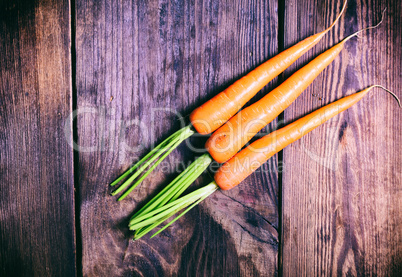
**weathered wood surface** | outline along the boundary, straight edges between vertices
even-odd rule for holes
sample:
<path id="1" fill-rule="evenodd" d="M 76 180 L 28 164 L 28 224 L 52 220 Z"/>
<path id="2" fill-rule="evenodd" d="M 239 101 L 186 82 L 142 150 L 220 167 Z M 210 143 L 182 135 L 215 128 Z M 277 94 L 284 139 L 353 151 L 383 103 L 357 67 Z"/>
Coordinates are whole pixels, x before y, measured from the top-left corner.
<path id="1" fill-rule="evenodd" d="M 79 114 L 77 120 L 78 144 L 87 148 L 79 152 L 79 192 L 81 204 L 82 263 L 84 276 L 125 276 L 129 275 L 158 276 L 184 275 L 191 276 L 269 276 L 277 274 L 278 235 L 277 181 L 276 158 L 265 165 L 265 172 L 256 174 L 240 187 L 226 193 L 216 193 L 156 238 L 145 237 L 133 243 L 127 227 L 129 214 L 178 173 L 160 165 L 146 181 L 121 203 L 111 196 L 108 184 L 156 142 L 179 129 L 181 115 L 188 124 L 188 114 L 197 106 L 220 91 L 239 77 L 277 52 L 277 1 L 119 1 L 107 3 L 89 0 L 76 0 L 77 102 Z M 187 164 L 194 160 L 194 154 L 188 146 L 184 145 L 168 157 L 167 162 L 172 167 L 181 162 Z M 191 140 L 198 148 L 203 146 L 206 138 L 195 137 Z M 206 184 L 210 177 L 206 176 L 198 185 Z M 135 151 L 138 145 L 141 151 Z"/>
<path id="2" fill-rule="evenodd" d="M 0 7 L 0 200 L 0 276 L 75 276 L 75 253 L 73 153 L 69 143 L 73 140 L 71 136 L 65 136 L 64 131 L 65 120 L 71 111 L 71 78 L 69 1 L 1 1 Z"/>
<path id="3" fill-rule="evenodd" d="M 70 3 L 66 1 L 7 1 L 0 4 L 0 276 L 75 276 L 77 259 L 78 273 L 87 276 L 175 276 L 244 276 L 301 275 L 400 276 L 402 271 L 401 160 L 401 113 L 395 102 L 386 92 L 376 89 L 356 105 L 284 150 L 283 161 L 273 158 L 258 172 L 232 191 L 216 193 L 156 238 L 133 242 L 127 228 L 128 216 L 174 176 L 197 155 L 185 144 L 171 154 L 166 163 L 158 167 L 146 181 L 121 203 L 111 196 L 108 184 L 154 144 L 170 134 L 188 122 L 188 113 L 257 65 L 277 53 L 281 44 L 286 48 L 329 25 L 341 8 L 341 1 L 286 1 L 283 5 L 284 16 L 278 15 L 278 1 L 107 1 L 75 0 L 75 58 L 70 58 Z M 284 73 L 286 77 L 349 33 L 379 22 L 383 8 L 388 8 L 382 26 L 349 41 L 341 54 L 285 112 L 284 116 L 287 123 L 327 103 L 373 84 L 384 85 L 401 96 L 402 86 L 402 1 L 359 1 L 349 0 L 347 12 L 331 32 L 315 48 Z M 78 114 L 76 120 L 78 150 L 74 166 L 70 133 L 65 134 L 65 125 L 72 110 L 72 81 L 76 81 Z M 77 205 L 78 224 L 74 225 L 74 192 L 73 167 L 76 167 Z M 282 190 L 279 194 L 277 168 L 284 166 Z M 206 137 L 193 137 L 189 142 L 201 149 Z M 278 84 L 275 79 L 254 101 Z M 206 184 L 211 178 L 206 174 L 194 187 Z M 76 79 L 71 77 L 71 64 L 76 65 Z M 275 129 L 276 121 L 265 130 Z M 78 247 L 75 253 L 75 234 Z"/>
<path id="4" fill-rule="evenodd" d="M 343 276 L 401 276 L 402 261 L 401 229 L 402 225 L 401 206 L 401 140 L 401 112 L 393 98 L 384 91 L 375 89 L 359 103 L 285 149 L 283 156 L 284 168 L 282 198 L 282 270 L 284 276 L 320 276 L 324 275 Z M 293 105 L 285 111 L 285 121 L 289 122 L 325 104 L 374 84 L 381 84 L 395 92 L 401 97 L 402 85 L 401 69 L 402 65 L 402 1 L 355 1 L 348 1 L 348 9 L 341 21 L 311 53 L 296 63 L 298 67 L 352 32 L 377 23 L 381 18 L 381 11 L 387 7 L 383 24 L 377 30 L 365 32 L 360 38 L 349 41 L 341 54 Z M 285 47 L 328 26 L 340 9 L 340 1 L 285 1 Z M 294 71 L 295 66 L 287 72 Z"/>

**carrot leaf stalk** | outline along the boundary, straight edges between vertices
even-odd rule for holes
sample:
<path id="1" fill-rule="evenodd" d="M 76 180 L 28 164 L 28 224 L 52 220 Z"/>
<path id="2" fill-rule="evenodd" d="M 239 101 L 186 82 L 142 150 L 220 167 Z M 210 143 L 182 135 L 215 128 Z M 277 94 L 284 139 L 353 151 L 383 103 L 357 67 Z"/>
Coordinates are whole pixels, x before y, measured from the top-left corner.
<path id="1" fill-rule="evenodd" d="M 129 227 L 130 230 L 134 230 L 141 229 L 134 236 L 134 240 L 138 239 L 140 238 L 179 211 L 183 209 L 188 208 L 187 209 L 171 221 L 151 237 L 153 237 L 157 235 L 186 213 L 192 208 L 198 204 L 218 189 L 217 185 L 214 181 L 209 184 L 199 189 L 184 196 L 169 202 L 157 208 L 152 210 L 145 213 L 138 215 L 130 220 Z M 146 227 L 143 229 L 140 228 Z"/>
<path id="2" fill-rule="evenodd" d="M 143 207 L 137 212 L 132 216 L 131 220 L 136 217 L 140 216 L 171 201 L 174 201 L 202 174 L 212 161 L 212 158 L 208 154 L 204 154 L 198 158 L 179 175 L 169 184 L 160 192 Z"/>
<path id="3" fill-rule="evenodd" d="M 189 137 L 194 134 L 195 131 L 192 129 L 191 125 L 183 128 L 170 136 L 158 145 L 152 150 L 144 157 L 109 185 L 114 186 L 121 182 L 125 178 L 134 172 L 132 175 L 115 190 L 110 194 L 115 195 L 121 192 L 125 189 L 131 184 L 145 171 L 145 173 L 118 198 L 119 201 L 123 200 L 126 196 L 140 184 L 167 156 L 185 140 Z"/>
<path id="4" fill-rule="evenodd" d="M 138 218 L 148 218 L 152 216 L 150 213 L 155 210 L 162 207 L 166 204 L 170 204 L 183 194 L 186 189 L 203 173 L 212 161 L 212 159 L 209 154 L 204 154 L 198 158 L 151 200 L 131 217 L 129 225 L 130 229 L 136 230 L 134 239 L 141 237 L 170 217 L 179 210 L 172 210 L 162 218 L 158 218 L 158 220 L 153 220 L 148 226 L 132 227 Z"/>

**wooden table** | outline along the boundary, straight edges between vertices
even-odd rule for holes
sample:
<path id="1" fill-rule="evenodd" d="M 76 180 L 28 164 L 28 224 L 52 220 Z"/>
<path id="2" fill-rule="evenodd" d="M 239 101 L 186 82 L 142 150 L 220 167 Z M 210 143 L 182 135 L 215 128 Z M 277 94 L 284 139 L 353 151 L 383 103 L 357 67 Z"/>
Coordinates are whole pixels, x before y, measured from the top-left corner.
<path id="1" fill-rule="evenodd" d="M 342 1 L 217 1 L 153 1 L 36 0 L 32 1 L 1 1 L 0 10 L 0 276 L 270 276 L 274 275 L 295 276 L 345 275 L 350 276 L 400 276 L 402 269 L 401 111 L 394 100 L 384 91 L 376 89 L 356 105 L 293 144 L 267 162 L 262 169 L 231 191 L 217 192 L 156 238 L 133 241 L 126 225 L 129 215 L 178 173 L 158 167 L 149 178 L 124 201 L 117 202 L 108 184 L 151 147 L 180 127 L 181 116 L 186 123 L 191 111 L 250 70 L 284 49 L 330 25 L 341 9 Z M 268 132 L 337 99 L 373 84 L 382 84 L 402 97 L 402 1 L 350 1 L 345 14 L 320 43 L 259 93 L 251 102 L 258 100 L 296 70 L 345 36 L 380 21 L 382 9 L 387 8 L 383 24 L 377 30 L 369 31 L 349 41 L 340 55 L 284 113 L 263 131 Z M 169 164 L 190 163 L 197 155 L 185 144 L 168 157 Z M 189 141 L 200 149 L 206 137 L 194 137 Z M 210 177 L 206 174 L 194 186 L 205 184 Z"/>

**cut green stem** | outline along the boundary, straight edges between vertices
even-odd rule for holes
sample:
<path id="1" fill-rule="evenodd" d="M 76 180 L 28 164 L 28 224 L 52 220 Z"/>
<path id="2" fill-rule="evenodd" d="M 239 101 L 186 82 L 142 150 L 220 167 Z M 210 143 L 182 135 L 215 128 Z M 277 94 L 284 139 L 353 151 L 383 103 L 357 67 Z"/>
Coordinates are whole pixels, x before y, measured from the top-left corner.
<path id="1" fill-rule="evenodd" d="M 160 233 L 194 207 L 218 189 L 218 187 L 215 182 L 211 182 L 211 183 L 191 193 L 150 212 L 136 218 L 130 222 L 130 230 L 135 230 L 147 226 L 145 229 L 143 229 L 135 235 L 134 239 L 138 239 L 140 238 L 169 218 L 179 211 L 189 206 L 191 206 L 171 221 L 156 233 L 152 237 Z"/>
<path id="2" fill-rule="evenodd" d="M 209 193 L 200 198 L 199 200 L 194 203 L 188 208 L 178 216 L 172 220 L 167 224 L 151 236 L 151 239 L 160 233 L 176 221 L 190 210 L 201 202 L 214 192 L 218 187 L 213 191 L 212 191 Z"/>
<path id="3" fill-rule="evenodd" d="M 164 189 L 152 199 L 142 208 L 138 212 L 133 215 L 131 219 L 139 216 L 145 214 L 154 209 L 162 206 L 167 203 L 175 200 L 202 174 L 212 161 L 212 159 L 209 154 L 204 154 L 195 161 L 184 171 L 178 176 Z"/>
<path id="4" fill-rule="evenodd" d="M 131 176 L 118 188 L 112 192 L 112 195 L 116 195 L 122 191 L 126 188 L 142 173 L 156 160 L 156 162 L 145 172 L 141 178 L 130 187 L 123 195 L 119 197 L 119 201 L 123 199 L 136 187 L 164 160 L 167 156 L 185 140 L 189 137 L 195 132 L 189 125 L 185 127 L 178 131 L 166 139 L 152 150 L 143 158 L 113 182 L 109 185 L 114 186 L 124 179 L 134 171 L 136 172 Z"/>
<path id="5" fill-rule="evenodd" d="M 156 222 L 151 225 L 137 229 L 135 232 L 133 240 L 137 240 L 142 237 L 149 232 L 158 226 L 174 214 L 176 212 L 172 212 L 172 213 L 163 218 Z"/>
<path id="6" fill-rule="evenodd" d="M 176 207 L 181 203 L 185 201 L 189 201 L 194 198 L 196 198 L 202 193 L 209 189 L 206 186 L 188 194 L 187 195 L 166 204 L 162 206 L 140 215 L 131 220 L 129 225 L 131 226 L 146 219 L 150 218 L 159 213 L 164 212 L 172 207 Z M 133 228 L 136 229 L 138 228 Z"/>
<path id="7" fill-rule="evenodd" d="M 185 196 L 180 197 L 189 186 L 202 174 L 212 161 L 210 154 L 204 154 L 197 159 L 189 166 L 167 186 L 142 208 L 131 217 L 129 224 L 129 230 L 135 230 L 134 239 L 138 239 L 146 234 L 175 214 L 181 210 L 189 206 L 191 206 L 178 216 L 171 224 L 186 213 L 193 207 L 203 200 L 209 195 L 217 189 L 217 185 L 214 183 L 199 189 Z"/>
<path id="8" fill-rule="evenodd" d="M 129 226 L 130 230 L 135 230 L 141 227 L 146 226 L 153 223 L 174 211 L 185 207 L 193 203 L 206 194 L 211 191 L 211 186 L 208 185 L 191 193 L 165 205 L 161 207 L 151 211 L 148 213 L 135 218 L 130 222 Z"/>
<path id="9" fill-rule="evenodd" d="M 159 151 L 166 146 L 166 144 L 174 137 L 178 135 L 176 134 L 182 130 L 180 130 L 178 131 L 166 139 L 161 143 L 154 148 L 144 157 L 130 168 L 124 173 L 120 176 L 114 181 L 110 184 L 110 186 L 114 186 L 120 182 L 137 168 L 140 166 L 147 160 L 156 152 Z"/>
<path id="10" fill-rule="evenodd" d="M 143 207 L 138 211 L 134 214 L 130 220 L 130 226 L 133 219 L 141 215 L 143 215 L 151 211 L 175 200 L 202 174 L 212 161 L 212 159 L 209 154 L 204 154 L 197 159 L 159 193 L 152 199 Z M 175 210 L 170 214 L 156 222 L 151 225 L 145 227 L 141 227 L 135 230 L 134 239 L 138 239 L 156 227 L 167 219 L 173 215 L 179 210 Z"/>
<path id="11" fill-rule="evenodd" d="M 145 179 L 165 158 L 183 141 L 181 140 L 182 141 L 177 141 L 169 150 L 162 155 L 160 159 L 153 164 L 146 172 L 146 173 L 141 176 L 133 185 L 118 198 L 118 201 L 121 201 Z M 147 163 L 147 165 L 145 166 L 147 166 L 151 163 Z M 132 178 L 133 181 L 136 178 Z"/>

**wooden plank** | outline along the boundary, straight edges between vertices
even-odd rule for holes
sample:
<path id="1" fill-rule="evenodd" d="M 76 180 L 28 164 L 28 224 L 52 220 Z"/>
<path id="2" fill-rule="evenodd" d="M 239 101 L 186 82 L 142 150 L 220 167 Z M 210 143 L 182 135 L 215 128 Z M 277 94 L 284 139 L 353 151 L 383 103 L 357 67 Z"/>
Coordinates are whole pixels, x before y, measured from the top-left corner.
<path id="1" fill-rule="evenodd" d="M 276 157 L 266 164 L 265 170 L 248 179 L 243 185 L 227 193 L 217 193 L 156 238 L 146 238 L 133 242 L 127 227 L 129 215 L 178 173 L 173 170 L 181 162 L 188 166 L 196 154 L 185 144 L 167 158 L 168 166 L 159 166 L 146 181 L 122 202 L 116 202 L 116 198 L 109 195 L 111 189 L 107 185 L 154 144 L 180 128 L 180 116 L 186 121 L 191 110 L 226 87 L 239 77 L 277 52 L 277 1 L 137 1 L 122 1 L 110 3 L 88 0 L 77 0 L 76 5 L 76 26 L 78 113 L 78 144 L 83 147 L 79 153 L 79 190 L 81 204 L 82 260 L 84 275 L 93 276 L 154 275 L 257 276 L 275 275 L 277 271 L 278 225 Z M 195 137 L 190 140 L 197 147 L 203 147 L 206 138 Z M 208 181 L 206 176 L 198 185 L 205 185 Z"/>
<path id="2" fill-rule="evenodd" d="M 401 229 L 402 225 L 401 204 L 401 146 L 402 136 L 400 120 L 402 115 L 396 103 L 386 92 L 376 89 L 359 103 L 290 146 L 284 150 L 282 237 L 283 260 L 282 265 L 284 276 L 317 276 L 327 275 L 340 276 L 400 276 L 402 261 Z M 289 122 L 325 104 L 374 84 L 380 84 L 394 91 L 401 97 L 402 35 L 402 1 L 379 1 L 348 1 L 348 9 L 341 21 L 312 52 L 297 63 L 298 67 L 352 32 L 377 23 L 380 19 L 382 9 L 387 8 L 383 24 L 377 30 L 365 32 L 361 38 L 349 41 L 340 56 L 314 82 L 291 107 L 285 111 L 285 121 Z M 287 1 L 285 5 L 285 47 L 328 26 L 340 9 L 341 1 Z M 288 73 L 294 71 L 294 66 Z"/>
<path id="3" fill-rule="evenodd" d="M 73 141 L 71 136 L 65 136 L 64 125 L 71 111 L 71 81 L 69 1 L 3 1 L 0 7 L 0 197 L 0 276 L 75 276 L 75 252 L 73 155 L 72 148 L 68 145 Z"/>

